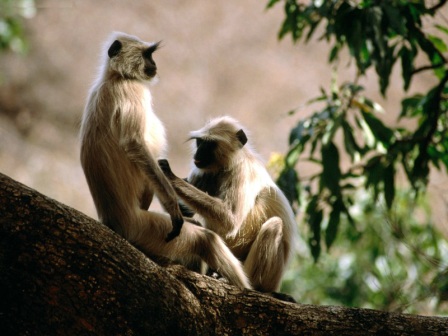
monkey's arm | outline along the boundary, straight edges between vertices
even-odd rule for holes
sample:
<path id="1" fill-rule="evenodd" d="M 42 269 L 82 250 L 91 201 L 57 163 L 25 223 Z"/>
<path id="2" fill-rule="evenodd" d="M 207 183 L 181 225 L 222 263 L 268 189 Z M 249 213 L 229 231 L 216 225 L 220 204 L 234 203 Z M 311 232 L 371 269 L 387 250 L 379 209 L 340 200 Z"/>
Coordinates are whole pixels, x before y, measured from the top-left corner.
<path id="1" fill-rule="evenodd" d="M 136 139 L 131 139 L 121 142 L 120 144 L 125 151 L 130 160 L 140 166 L 149 179 L 162 205 L 169 214 L 170 214 L 173 228 L 171 232 L 167 235 L 166 241 L 169 241 L 179 235 L 183 224 L 183 219 L 181 211 L 177 202 L 177 195 L 173 188 L 159 167 L 146 146 L 143 142 L 140 142 Z"/>
<path id="2" fill-rule="evenodd" d="M 159 160 L 158 162 L 160 167 L 165 175 L 171 183 L 178 196 L 190 207 L 196 212 L 207 220 L 210 225 L 212 222 L 215 227 L 212 230 L 219 233 L 226 234 L 232 231 L 235 227 L 235 219 L 232 212 L 222 200 L 211 196 L 198 189 L 184 180 L 176 176 L 172 171 L 167 160 Z"/>

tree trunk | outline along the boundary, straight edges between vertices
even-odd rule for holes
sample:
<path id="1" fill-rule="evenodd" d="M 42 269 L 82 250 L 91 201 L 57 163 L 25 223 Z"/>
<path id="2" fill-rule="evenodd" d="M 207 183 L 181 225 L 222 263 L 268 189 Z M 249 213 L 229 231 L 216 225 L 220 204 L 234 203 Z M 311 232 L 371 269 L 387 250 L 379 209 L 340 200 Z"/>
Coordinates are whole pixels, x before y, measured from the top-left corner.
<path id="1" fill-rule="evenodd" d="M 280 301 L 254 291 L 244 291 L 211 278 L 191 272 L 181 266 L 166 262 L 157 264 L 102 224 L 5 176 L 0 173 L 0 335 L 332 335 L 448 335 L 448 321 L 444 318 L 398 314 L 371 310 L 294 304 Z"/>

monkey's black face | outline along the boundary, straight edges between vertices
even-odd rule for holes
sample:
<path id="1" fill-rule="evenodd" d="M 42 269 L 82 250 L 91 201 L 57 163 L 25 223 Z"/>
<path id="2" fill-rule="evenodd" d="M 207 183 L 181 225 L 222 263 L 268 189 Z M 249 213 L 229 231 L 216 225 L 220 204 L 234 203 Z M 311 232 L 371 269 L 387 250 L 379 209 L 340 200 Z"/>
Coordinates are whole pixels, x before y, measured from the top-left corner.
<path id="1" fill-rule="evenodd" d="M 152 56 L 154 52 L 159 48 L 160 42 L 159 42 L 146 49 L 142 52 L 143 60 L 144 58 L 145 64 L 144 71 L 146 75 L 150 77 L 154 77 L 156 75 L 157 71 L 157 67 L 154 61 Z"/>
<path id="2" fill-rule="evenodd" d="M 216 160 L 215 156 L 215 152 L 217 145 L 217 141 L 210 141 L 199 138 L 196 138 L 196 145 L 197 149 L 194 158 L 194 163 L 197 167 L 201 169 L 206 168 L 213 164 Z"/>

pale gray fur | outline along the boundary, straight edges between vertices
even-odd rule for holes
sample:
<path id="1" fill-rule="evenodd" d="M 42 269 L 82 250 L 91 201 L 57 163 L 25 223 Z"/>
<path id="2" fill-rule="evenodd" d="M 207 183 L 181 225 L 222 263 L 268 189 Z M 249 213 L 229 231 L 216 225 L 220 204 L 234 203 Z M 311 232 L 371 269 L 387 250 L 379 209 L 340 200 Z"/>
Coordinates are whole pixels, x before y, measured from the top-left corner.
<path id="1" fill-rule="evenodd" d="M 148 48 L 158 49 L 155 44 L 143 42 L 136 37 L 121 33 L 114 33 L 106 43 L 103 52 L 100 72 L 90 91 L 81 126 L 81 162 L 100 220 L 148 254 L 160 255 L 175 259 L 191 256 L 198 256 L 213 268 L 217 268 L 232 283 L 242 288 L 251 288 L 240 263 L 226 246 L 218 235 L 207 229 L 186 222 L 176 238 L 166 239 L 175 224 L 182 225 L 183 219 L 177 203 L 177 196 L 157 164 L 156 159 L 163 156 L 166 148 L 165 129 L 153 111 L 150 92 L 145 82 L 151 81 L 156 74 L 156 67 L 154 61 L 145 59 L 141 54 Z M 171 216 L 147 210 L 155 193 Z M 121 48 L 112 50 L 113 43 L 117 43 Z"/>
<path id="2" fill-rule="evenodd" d="M 215 165 L 202 169 L 193 167 L 187 182 L 175 176 L 168 167 L 163 169 L 181 199 L 202 217 L 204 226 L 219 234 L 237 257 L 244 262 L 244 269 L 255 289 L 265 292 L 271 292 L 279 289 L 282 276 L 292 253 L 296 224 L 293 212 L 285 196 L 273 181 L 262 162 L 248 144 L 241 144 L 235 134 L 243 127 L 234 119 L 227 116 L 212 120 L 201 129 L 190 134 L 192 139 L 212 140 L 217 141 Z"/>

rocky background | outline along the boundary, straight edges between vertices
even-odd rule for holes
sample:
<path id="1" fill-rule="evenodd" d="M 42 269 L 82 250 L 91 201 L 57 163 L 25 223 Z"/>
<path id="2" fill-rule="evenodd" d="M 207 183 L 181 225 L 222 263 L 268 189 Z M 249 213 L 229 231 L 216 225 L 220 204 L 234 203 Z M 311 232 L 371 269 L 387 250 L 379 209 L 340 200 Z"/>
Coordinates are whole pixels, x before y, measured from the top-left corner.
<path id="1" fill-rule="evenodd" d="M 314 107 L 305 106 L 308 99 L 318 96 L 320 87 L 329 87 L 331 70 L 327 63 L 328 45 L 323 42 L 293 44 L 289 37 L 279 41 L 277 35 L 283 16 L 282 4 L 266 11 L 267 0 L 226 1 L 180 0 L 148 1 L 100 0 L 36 0 L 36 13 L 25 21 L 29 44 L 29 52 L 22 56 L 12 53 L 0 54 L 0 171 L 34 188 L 95 218 L 95 210 L 80 166 L 78 133 L 81 116 L 89 87 L 95 77 L 102 43 L 112 31 L 123 31 L 149 41 L 163 40 L 163 47 L 154 57 L 158 65 L 160 80 L 152 89 L 156 112 L 166 125 L 170 147 L 169 156 L 173 170 L 181 176 L 186 176 L 190 166 L 190 146 L 185 141 L 189 131 L 200 128 L 211 117 L 228 114 L 240 120 L 250 131 L 250 141 L 266 161 L 273 152 L 286 153 L 289 132 L 298 119 L 312 112 Z M 380 101 L 386 110 L 385 122 L 395 122 L 403 94 L 398 66 L 386 101 L 377 96 L 377 77 L 371 72 L 362 82 L 368 89 L 369 94 Z M 436 221 L 447 223 L 448 188 L 443 185 L 447 179 L 435 174 L 431 186 Z M 419 76 L 419 81 L 415 81 L 411 91 L 418 91 L 433 85 L 430 77 Z M 341 61 L 339 81 L 353 77 L 353 69 Z M 298 112 L 290 117 L 287 112 L 297 108 Z"/>

